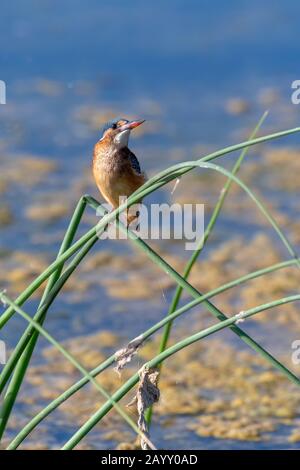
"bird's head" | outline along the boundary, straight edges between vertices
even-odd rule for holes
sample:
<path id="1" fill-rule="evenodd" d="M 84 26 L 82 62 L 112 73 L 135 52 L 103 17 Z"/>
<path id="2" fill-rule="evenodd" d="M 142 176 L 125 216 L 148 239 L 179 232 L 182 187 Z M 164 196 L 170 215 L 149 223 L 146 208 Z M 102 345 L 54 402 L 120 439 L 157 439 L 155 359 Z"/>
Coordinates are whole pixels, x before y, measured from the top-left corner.
<path id="1" fill-rule="evenodd" d="M 118 148 L 122 148 L 127 146 L 131 130 L 141 125 L 145 120 L 134 120 L 130 121 L 126 119 L 116 119 L 108 122 L 103 128 L 102 132 L 103 132 L 101 140 L 109 141 L 111 145 L 115 145 Z"/>

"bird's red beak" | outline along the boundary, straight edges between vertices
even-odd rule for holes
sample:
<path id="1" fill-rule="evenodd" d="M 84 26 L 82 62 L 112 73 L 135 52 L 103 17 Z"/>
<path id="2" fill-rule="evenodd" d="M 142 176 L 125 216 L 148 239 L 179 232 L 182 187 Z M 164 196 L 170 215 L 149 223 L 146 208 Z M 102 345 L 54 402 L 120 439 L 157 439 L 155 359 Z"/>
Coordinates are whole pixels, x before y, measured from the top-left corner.
<path id="1" fill-rule="evenodd" d="M 120 130 L 121 132 L 125 130 L 131 130 L 139 126 L 145 122 L 145 120 L 133 120 L 135 121 L 131 121 L 125 124 L 119 128 L 119 132 Z"/>

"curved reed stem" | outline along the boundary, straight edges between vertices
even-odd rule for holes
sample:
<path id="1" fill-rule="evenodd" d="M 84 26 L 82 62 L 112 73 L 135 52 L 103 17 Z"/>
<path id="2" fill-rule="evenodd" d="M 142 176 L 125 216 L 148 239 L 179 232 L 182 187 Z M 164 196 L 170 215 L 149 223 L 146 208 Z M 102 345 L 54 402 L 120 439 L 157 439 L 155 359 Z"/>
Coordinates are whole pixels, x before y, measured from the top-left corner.
<path id="1" fill-rule="evenodd" d="M 187 280 L 193 267 L 200 255 L 215 225 L 224 204 L 227 195 L 233 182 L 231 178 L 228 178 L 220 194 L 204 233 L 203 239 L 202 239 L 186 264 L 183 273 L 183 278 Z M 170 305 L 167 315 L 171 315 L 176 310 L 181 298 L 183 290 L 181 286 L 177 286 Z M 159 353 L 163 352 L 167 346 L 171 332 L 172 326 L 172 322 L 168 322 L 165 327 L 162 336 L 159 347 Z M 231 174 L 236 175 L 239 170 L 244 159 L 250 147 L 245 147 L 241 152 L 241 153 L 234 165 Z M 269 113 L 265 112 L 260 119 L 249 137 L 249 140 L 254 139 L 257 133 Z M 149 428 L 151 424 L 152 414 L 152 405 L 146 413 L 146 417 Z M 159 369 L 159 373 L 161 374 L 162 364 L 161 362 Z"/>
<path id="2" fill-rule="evenodd" d="M 87 380 L 92 383 L 95 388 L 100 392 L 103 397 L 107 399 L 111 406 L 115 408 L 122 418 L 130 425 L 133 430 L 145 440 L 146 440 L 151 449 L 156 449 L 149 439 L 138 427 L 135 423 L 128 415 L 112 398 L 106 391 L 84 367 L 78 362 L 74 356 L 70 353 L 47 332 L 39 323 L 34 320 L 22 309 L 18 306 L 4 293 L 0 293 L 0 300 L 5 304 L 12 306 L 18 314 L 22 317 L 29 323 L 53 345 L 74 367 L 78 369 Z"/>
<path id="3" fill-rule="evenodd" d="M 225 328 L 233 326 L 237 321 L 241 319 L 241 313 L 203 330 L 180 341 L 167 349 L 146 363 L 143 367 L 157 367 L 160 363 L 184 348 L 204 338 Z M 62 449 L 67 450 L 73 449 L 87 434 L 111 409 L 112 407 L 111 403 L 107 401 L 97 412 L 93 414 L 67 442 Z M 245 319 L 260 312 L 294 301 L 300 300 L 300 295 L 296 295 L 280 299 L 248 310 L 243 313 L 242 318 Z M 117 402 L 127 394 L 139 380 L 139 374 L 136 373 L 112 395 L 112 399 Z M 300 381 L 298 378 L 298 385 L 300 385 Z"/>

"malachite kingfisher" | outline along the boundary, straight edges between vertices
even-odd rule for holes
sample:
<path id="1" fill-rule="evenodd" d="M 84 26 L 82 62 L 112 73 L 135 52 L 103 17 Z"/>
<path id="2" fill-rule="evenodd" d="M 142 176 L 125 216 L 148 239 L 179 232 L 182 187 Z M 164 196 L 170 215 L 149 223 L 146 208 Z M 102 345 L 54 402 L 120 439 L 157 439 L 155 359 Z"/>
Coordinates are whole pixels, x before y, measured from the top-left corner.
<path id="1" fill-rule="evenodd" d="M 92 166 L 93 170 L 93 174 L 98 188 L 105 200 L 115 209 L 136 190 L 145 183 L 146 179 L 145 173 L 141 171 L 140 165 L 138 159 L 128 147 L 129 138 L 131 131 L 142 124 L 145 120 L 138 120 L 116 119 L 107 123 L 102 130 L 102 136 L 98 142 L 94 146 L 93 162 Z M 138 217 L 138 210 L 132 214 L 129 208 L 130 214 L 127 210 L 127 226 Z"/>

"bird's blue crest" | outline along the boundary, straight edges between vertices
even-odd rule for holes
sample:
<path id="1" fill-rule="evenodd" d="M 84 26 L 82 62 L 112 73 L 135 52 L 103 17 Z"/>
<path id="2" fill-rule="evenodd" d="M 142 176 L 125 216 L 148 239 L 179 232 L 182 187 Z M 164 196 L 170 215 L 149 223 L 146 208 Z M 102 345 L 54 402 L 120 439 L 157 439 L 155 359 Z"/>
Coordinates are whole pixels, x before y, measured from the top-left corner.
<path id="1" fill-rule="evenodd" d="M 101 130 L 102 132 L 102 134 L 107 130 L 112 127 L 112 125 L 117 123 L 118 121 L 122 120 L 127 121 L 127 119 L 118 117 L 116 118 L 115 118 L 111 120 L 110 120 L 104 124 Z"/>

